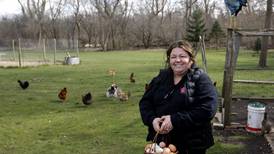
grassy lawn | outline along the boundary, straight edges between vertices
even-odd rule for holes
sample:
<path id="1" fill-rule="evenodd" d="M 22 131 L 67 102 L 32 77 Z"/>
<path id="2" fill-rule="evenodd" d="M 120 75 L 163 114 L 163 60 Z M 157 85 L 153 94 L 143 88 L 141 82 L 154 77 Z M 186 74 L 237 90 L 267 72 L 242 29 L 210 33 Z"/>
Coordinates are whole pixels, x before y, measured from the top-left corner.
<path id="1" fill-rule="evenodd" d="M 97 52 L 80 52 L 81 64 L 73 66 L 63 65 L 51 65 L 35 67 L 21 68 L 0 68 L 0 140 L 0 153 L 11 154 L 18 153 L 22 154 L 41 153 L 47 153 L 56 154 L 62 153 L 123 154 L 138 154 L 143 153 L 143 149 L 145 144 L 146 128 L 141 121 L 139 113 L 138 103 L 144 91 L 144 85 L 152 79 L 164 65 L 164 50 L 133 51 Z M 225 54 L 223 50 L 216 51 L 211 49 L 207 54 L 208 69 L 208 73 L 212 80 L 217 81 L 217 86 L 219 93 L 221 92 Z M 274 80 L 274 52 L 268 54 L 268 66 L 273 70 L 241 70 L 235 72 L 235 79 Z M 258 96 L 273 97 L 274 92 L 269 89 L 274 89 L 274 85 L 253 85 L 235 84 L 233 94 L 245 96 Z M 112 82 L 112 78 L 108 73 L 109 69 L 116 69 L 115 82 L 125 91 L 131 91 L 131 96 L 127 102 L 121 102 L 115 99 L 105 97 L 105 92 Z M 256 69 L 258 61 L 258 56 L 248 52 L 244 52 L 239 55 L 239 60 L 237 68 L 243 68 Z M 218 137 L 216 137 L 216 143 L 214 147 L 210 149 L 209 153 L 217 153 L 226 151 L 239 152 L 243 146 L 239 145 L 222 144 L 218 142 Z M 92 106 L 85 106 L 81 104 L 81 95 L 91 90 L 94 100 Z M 68 91 L 68 99 L 65 103 L 61 103 L 58 99 L 57 94 L 62 87 L 67 87 Z M 17 82 L 18 79 L 27 80 L 30 82 L 30 87 L 25 90 L 20 89 Z M 136 84 L 130 83 L 128 78 L 131 72 L 135 73 Z M 198 64 L 200 64 L 200 53 L 198 56 Z"/>

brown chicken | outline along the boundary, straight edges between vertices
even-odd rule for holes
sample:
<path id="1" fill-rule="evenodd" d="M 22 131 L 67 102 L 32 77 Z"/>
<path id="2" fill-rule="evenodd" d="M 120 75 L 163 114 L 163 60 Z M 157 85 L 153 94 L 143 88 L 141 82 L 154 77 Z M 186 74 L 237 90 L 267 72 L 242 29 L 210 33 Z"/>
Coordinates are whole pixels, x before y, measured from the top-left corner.
<path id="1" fill-rule="evenodd" d="M 129 78 L 131 83 L 135 83 L 134 74 L 135 73 L 131 73 Z"/>
<path id="2" fill-rule="evenodd" d="M 145 90 L 146 92 L 149 88 L 149 84 L 146 83 L 145 86 Z"/>
<path id="3" fill-rule="evenodd" d="M 65 101 L 67 98 L 67 88 L 65 87 L 59 92 L 58 96 L 61 101 Z"/>

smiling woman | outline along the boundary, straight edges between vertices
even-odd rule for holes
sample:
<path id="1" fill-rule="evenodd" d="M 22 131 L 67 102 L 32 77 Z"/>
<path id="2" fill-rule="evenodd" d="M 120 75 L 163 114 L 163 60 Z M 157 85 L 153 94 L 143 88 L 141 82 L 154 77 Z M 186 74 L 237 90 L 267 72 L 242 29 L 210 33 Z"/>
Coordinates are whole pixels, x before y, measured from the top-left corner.
<path id="1" fill-rule="evenodd" d="M 17 0 L 1 0 L 0 3 L 0 16 L 7 15 L 15 14 L 19 14 L 20 12 L 20 5 Z"/>

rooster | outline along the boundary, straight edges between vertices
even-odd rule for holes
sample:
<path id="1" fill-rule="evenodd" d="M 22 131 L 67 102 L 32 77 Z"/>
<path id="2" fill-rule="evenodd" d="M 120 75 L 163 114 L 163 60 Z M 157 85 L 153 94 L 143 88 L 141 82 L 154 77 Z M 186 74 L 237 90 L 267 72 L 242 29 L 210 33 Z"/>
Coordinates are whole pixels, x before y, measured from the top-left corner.
<path id="1" fill-rule="evenodd" d="M 24 81 L 18 80 L 18 82 L 21 88 L 25 90 L 27 87 L 28 89 L 29 83 L 28 81 Z"/>
<path id="2" fill-rule="evenodd" d="M 135 83 L 134 74 L 135 73 L 131 73 L 129 78 L 131 83 Z"/>
<path id="3" fill-rule="evenodd" d="M 88 92 L 88 93 L 82 96 L 82 100 L 83 104 L 88 105 L 90 105 L 92 102 L 92 96 L 90 92 Z"/>
<path id="4" fill-rule="evenodd" d="M 67 88 L 65 87 L 59 92 L 58 96 L 60 100 L 65 101 L 67 97 Z"/>

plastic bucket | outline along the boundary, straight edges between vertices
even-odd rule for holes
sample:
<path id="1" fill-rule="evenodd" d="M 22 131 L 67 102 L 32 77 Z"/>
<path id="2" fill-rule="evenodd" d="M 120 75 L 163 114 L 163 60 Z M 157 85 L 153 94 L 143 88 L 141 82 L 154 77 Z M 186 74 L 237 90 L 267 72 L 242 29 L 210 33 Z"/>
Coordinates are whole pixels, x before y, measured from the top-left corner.
<path id="1" fill-rule="evenodd" d="M 80 63 L 80 61 L 79 57 L 65 57 L 65 60 L 66 64 L 71 65 L 75 65 Z"/>
<path id="2" fill-rule="evenodd" d="M 248 132 L 255 133 L 260 133 L 261 131 L 263 118 L 264 118 L 265 109 L 265 105 L 261 103 L 258 102 L 248 103 L 248 111 L 247 124 L 246 129 Z"/>

